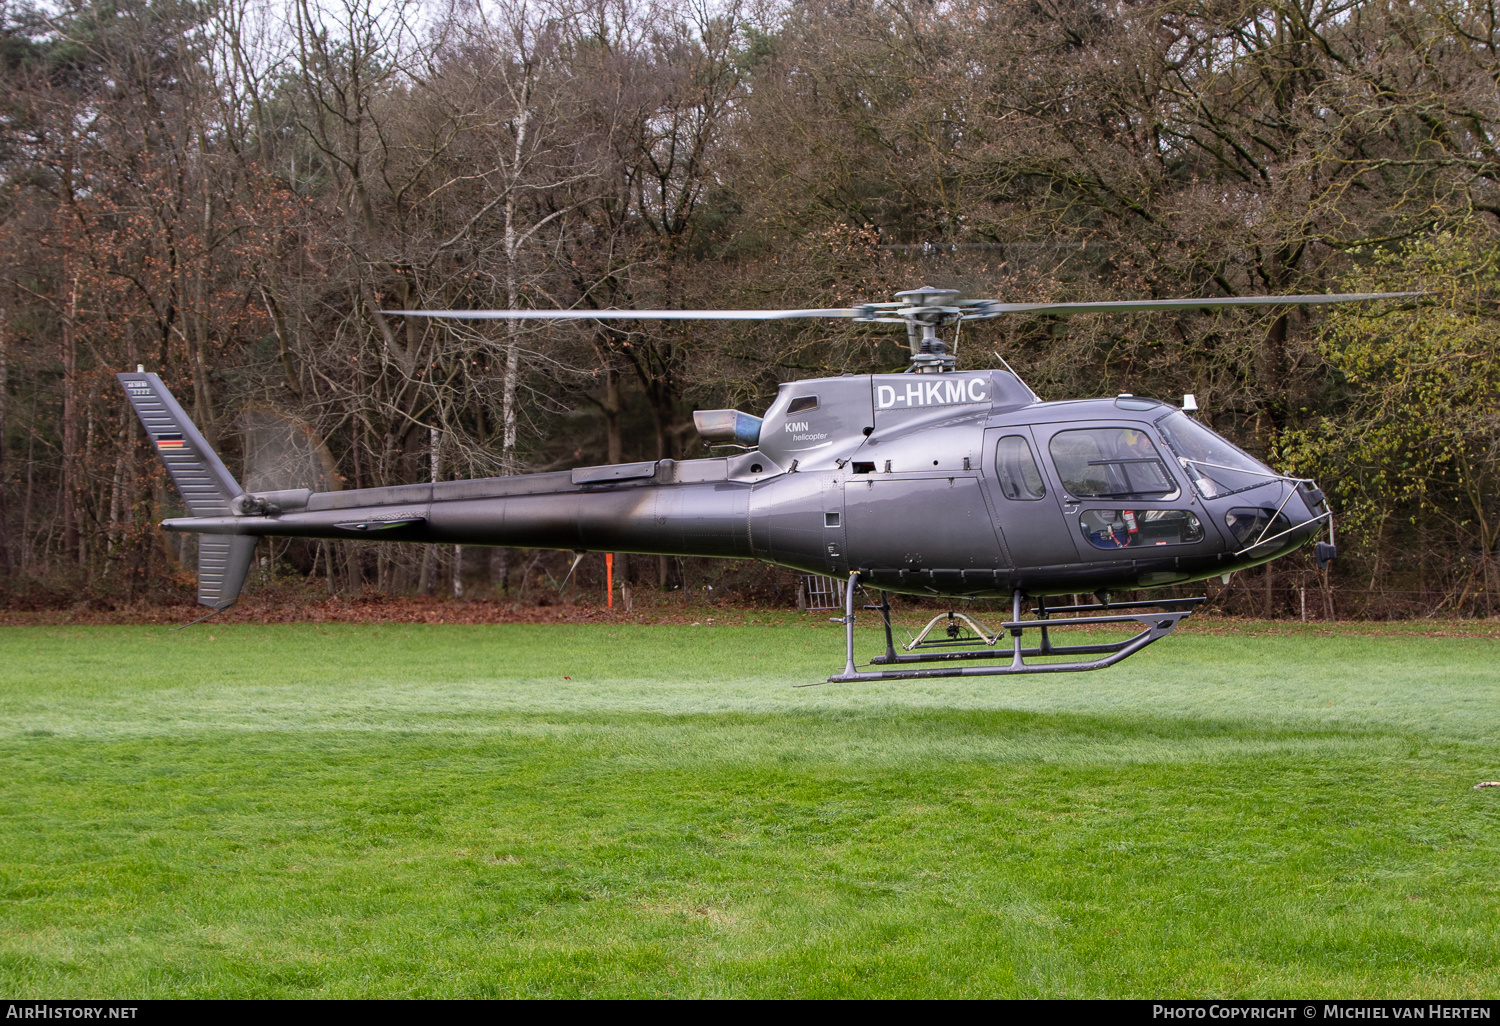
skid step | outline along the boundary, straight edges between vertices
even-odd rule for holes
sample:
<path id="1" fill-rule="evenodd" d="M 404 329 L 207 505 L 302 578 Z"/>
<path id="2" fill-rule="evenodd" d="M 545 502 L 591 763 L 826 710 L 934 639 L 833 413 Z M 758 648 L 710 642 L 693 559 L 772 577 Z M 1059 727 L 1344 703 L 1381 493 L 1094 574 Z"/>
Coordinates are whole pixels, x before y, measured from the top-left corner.
<path id="1" fill-rule="evenodd" d="M 1207 601 L 1206 596 L 1184 598 L 1166 598 L 1159 600 L 1150 600 L 1047 607 L 1043 601 L 1031 609 L 1031 614 L 1044 618 L 1053 614 L 1133 609 L 1140 608 L 1160 608 L 1167 609 L 1184 608 L 1190 610 L 1198 605 Z"/>

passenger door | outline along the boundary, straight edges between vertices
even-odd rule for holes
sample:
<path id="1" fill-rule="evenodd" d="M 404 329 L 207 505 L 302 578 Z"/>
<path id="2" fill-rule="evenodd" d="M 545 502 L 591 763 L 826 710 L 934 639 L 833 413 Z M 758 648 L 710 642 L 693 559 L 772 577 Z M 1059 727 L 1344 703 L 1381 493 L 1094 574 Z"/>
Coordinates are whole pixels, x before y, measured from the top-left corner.
<path id="1" fill-rule="evenodd" d="M 1078 559 L 1078 549 L 1070 535 L 1076 518 L 1064 516 L 1061 490 L 1050 472 L 1032 431 L 1026 427 L 1003 427 L 986 430 L 983 448 L 983 486 L 998 532 L 1002 537 L 1011 559 L 1018 568 L 1075 563 Z"/>

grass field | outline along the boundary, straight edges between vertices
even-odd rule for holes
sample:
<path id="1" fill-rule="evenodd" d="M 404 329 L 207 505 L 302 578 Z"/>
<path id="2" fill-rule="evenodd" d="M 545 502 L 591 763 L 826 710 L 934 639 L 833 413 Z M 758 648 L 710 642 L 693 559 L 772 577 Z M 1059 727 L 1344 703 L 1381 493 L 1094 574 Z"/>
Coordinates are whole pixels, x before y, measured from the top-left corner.
<path id="1" fill-rule="evenodd" d="M 1500 791 L 1472 786 L 1500 776 L 1500 641 L 1304 632 L 1176 636 L 1113 669 L 1090 674 L 793 689 L 839 667 L 837 628 L 770 615 L 766 623 L 735 626 L 236 626 L 0 629 L 0 991 L 9 997 L 114 996 L 1494 996 L 1500 992 Z"/>

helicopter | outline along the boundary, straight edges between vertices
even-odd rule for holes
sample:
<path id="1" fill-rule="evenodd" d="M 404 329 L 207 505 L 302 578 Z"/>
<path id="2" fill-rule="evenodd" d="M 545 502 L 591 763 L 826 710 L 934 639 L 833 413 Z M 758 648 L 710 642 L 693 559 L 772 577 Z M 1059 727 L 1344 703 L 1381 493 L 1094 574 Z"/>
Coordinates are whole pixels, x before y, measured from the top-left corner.
<path id="1" fill-rule="evenodd" d="M 845 665 L 829 682 L 1087 671 L 1113 665 L 1169 634 L 1205 597 L 1110 602 L 1113 594 L 1207 581 L 1280 558 L 1311 543 L 1320 568 L 1337 555 L 1331 508 L 1316 482 L 1279 473 L 1209 429 L 1184 408 L 1136 395 L 1044 402 L 1011 368 L 959 371 L 941 329 L 1010 314 L 1070 315 L 1167 309 L 1302 305 L 1413 298 L 1417 292 L 1057 303 L 1004 303 L 926 286 L 851 308 L 764 310 L 390 310 L 387 315 L 453 319 L 714 320 L 844 319 L 905 325 L 911 364 L 904 373 L 848 375 L 785 382 L 761 417 L 739 410 L 696 410 L 693 423 L 705 443 L 739 447 L 733 456 L 578 467 L 570 471 L 315 493 L 305 488 L 247 494 L 157 376 L 144 370 L 116 375 L 192 515 L 163 521 L 165 531 L 199 533 L 198 600 L 215 614 L 236 602 L 261 536 L 549 548 L 588 551 L 751 559 L 843 581 Z M 953 600 L 1009 599 L 1012 616 L 994 629 L 956 609 L 934 618 L 898 652 L 890 617 L 892 593 Z M 886 649 L 864 664 L 855 660 L 856 593 L 877 590 Z M 1124 640 L 1056 643 L 1056 630 L 1077 627 L 1132 631 Z"/>

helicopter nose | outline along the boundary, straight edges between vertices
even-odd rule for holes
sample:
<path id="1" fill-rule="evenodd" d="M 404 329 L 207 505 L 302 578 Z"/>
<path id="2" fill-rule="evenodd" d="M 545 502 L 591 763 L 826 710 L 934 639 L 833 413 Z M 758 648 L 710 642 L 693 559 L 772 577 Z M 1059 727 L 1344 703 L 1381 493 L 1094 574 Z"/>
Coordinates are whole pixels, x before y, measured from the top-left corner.
<path id="1" fill-rule="evenodd" d="M 1268 494 L 1259 506 L 1235 506 L 1226 512 L 1226 522 L 1240 547 L 1238 553 L 1261 561 L 1286 555 L 1317 540 L 1325 532 L 1329 514 L 1327 496 L 1311 482 L 1294 482 L 1282 478 L 1279 495 Z M 1318 542 L 1317 557 L 1322 564 L 1332 557 L 1331 536 L 1327 542 Z"/>
<path id="2" fill-rule="evenodd" d="M 1328 541 L 1319 540 L 1314 543 L 1314 556 L 1319 570 L 1325 569 L 1338 555 L 1331 527 L 1331 511 L 1326 495 L 1317 485 L 1310 481 L 1304 481 L 1298 485 L 1298 498 L 1303 502 L 1309 520 L 1320 519 L 1328 522 Z"/>

